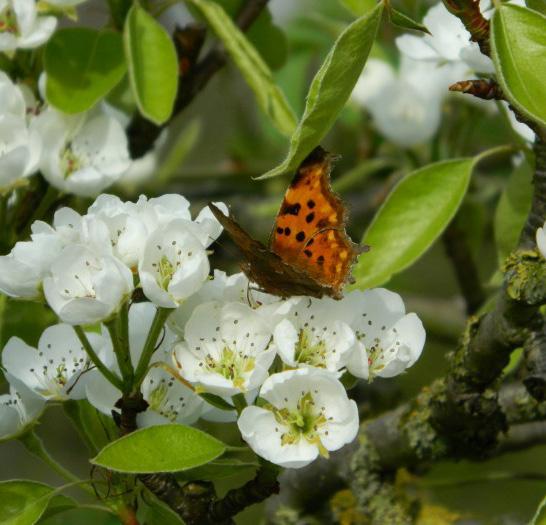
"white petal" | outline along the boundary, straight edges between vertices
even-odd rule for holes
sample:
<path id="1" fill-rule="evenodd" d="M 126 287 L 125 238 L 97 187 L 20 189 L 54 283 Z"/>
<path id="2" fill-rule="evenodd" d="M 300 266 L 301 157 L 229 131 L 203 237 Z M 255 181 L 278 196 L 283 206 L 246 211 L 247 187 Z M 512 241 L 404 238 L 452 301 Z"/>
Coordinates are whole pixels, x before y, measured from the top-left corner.
<path id="1" fill-rule="evenodd" d="M 546 234 L 545 229 L 546 228 L 542 227 L 537 229 L 536 238 L 537 247 L 542 255 L 542 256 L 546 258 Z"/>
<path id="2" fill-rule="evenodd" d="M 283 361 L 290 366 L 296 366 L 295 354 L 295 350 L 298 339 L 298 332 L 291 322 L 287 318 L 277 325 L 274 331 L 274 341 L 279 355 Z"/>

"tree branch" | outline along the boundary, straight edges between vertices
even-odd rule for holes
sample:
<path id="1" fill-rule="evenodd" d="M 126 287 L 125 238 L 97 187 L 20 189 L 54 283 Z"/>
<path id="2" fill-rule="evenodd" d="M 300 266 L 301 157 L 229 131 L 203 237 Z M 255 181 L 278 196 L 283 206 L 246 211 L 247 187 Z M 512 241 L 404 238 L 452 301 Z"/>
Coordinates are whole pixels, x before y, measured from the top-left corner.
<path id="1" fill-rule="evenodd" d="M 465 301 L 467 314 L 472 316 L 481 306 L 485 300 L 485 295 L 480 280 L 478 270 L 463 231 L 457 223 L 456 217 L 446 229 L 442 237 L 445 249 L 448 256 L 451 261 L 462 295 Z"/>
<path id="2" fill-rule="evenodd" d="M 196 62 L 204 41 L 205 32 L 202 26 L 190 25 L 182 29 L 178 29 L 175 36 L 181 69 L 179 87 L 171 119 L 166 123 L 159 126 L 147 120 L 138 113 L 134 115 L 127 129 L 130 151 L 132 158 L 140 158 L 150 150 L 164 128 L 191 103 L 198 93 L 204 89 L 210 80 L 227 63 L 227 53 L 221 45 L 214 46 L 201 61 Z M 268 0 L 247 0 L 244 4 L 235 18 L 236 24 L 242 31 L 246 31 L 258 17 L 268 4 Z"/>

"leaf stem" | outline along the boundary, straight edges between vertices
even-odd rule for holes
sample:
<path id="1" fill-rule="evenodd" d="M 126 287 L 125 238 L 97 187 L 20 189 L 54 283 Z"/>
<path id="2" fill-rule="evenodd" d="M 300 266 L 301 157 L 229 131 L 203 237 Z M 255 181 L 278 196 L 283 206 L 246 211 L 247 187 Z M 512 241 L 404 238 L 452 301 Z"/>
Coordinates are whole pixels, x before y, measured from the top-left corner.
<path id="1" fill-rule="evenodd" d="M 53 187 L 48 185 L 47 189 L 34 213 L 33 213 L 25 226 L 23 233 L 23 237 L 29 236 L 31 231 L 31 227 L 34 221 L 43 219 L 46 214 L 57 199 L 60 194 L 58 190 Z"/>
<path id="2" fill-rule="evenodd" d="M 151 326 L 140 358 L 136 369 L 133 387 L 135 389 L 139 388 L 142 381 L 147 373 L 150 362 L 153 355 L 156 350 L 156 344 L 162 329 L 168 317 L 173 309 L 158 307 Z"/>
<path id="3" fill-rule="evenodd" d="M 108 381 L 119 390 L 123 390 L 123 382 L 117 375 L 108 369 L 95 352 L 84 331 L 81 326 L 74 326 L 74 329 L 87 354 L 93 363 Z"/>

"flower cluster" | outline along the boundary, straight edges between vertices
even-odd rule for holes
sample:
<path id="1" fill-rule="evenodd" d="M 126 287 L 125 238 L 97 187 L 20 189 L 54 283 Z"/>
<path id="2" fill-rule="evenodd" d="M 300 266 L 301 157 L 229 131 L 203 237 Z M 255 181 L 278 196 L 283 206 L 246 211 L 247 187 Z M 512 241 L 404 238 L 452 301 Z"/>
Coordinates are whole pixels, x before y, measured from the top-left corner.
<path id="1" fill-rule="evenodd" d="M 254 290 L 243 273 L 229 276 L 217 270 L 210 278 L 207 248 L 222 230 L 207 207 L 192 221 L 187 200 L 177 194 L 125 203 L 111 195 L 100 195 L 83 216 L 66 207 L 56 212 L 52 226 L 41 222 L 34 223 L 31 240 L 18 243 L 9 255 L 0 257 L 0 285 L 5 294 L 26 299 L 45 299 L 61 322 L 44 330 L 36 349 L 13 336 L 3 351 L 2 364 L 13 390 L 2 398 L 2 439 L 26 430 L 48 400 L 86 399 L 104 414 L 111 415 L 122 395 L 127 366 L 137 381 L 148 408 L 137 416 L 139 427 L 171 422 L 194 424 L 199 418 L 236 423 L 243 438 L 257 454 L 281 466 L 298 468 L 351 442 L 357 434 L 359 419 L 356 404 L 350 399 L 340 378 L 347 374 L 370 381 L 377 377 L 393 377 L 414 364 L 422 350 L 426 335 L 416 314 L 407 314 L 400 296 L 384 289 L 348 292 L 342 300 L 295 297 L 285 300 Z M 127 360 L 120 359 L 120 348 L 114 326 L 124 318 L 127 323 Z M 138 286 L 147 300 L 133 303 L 131 297 Z M 78 325 L 100 324 L 88 334 Z M 148 341 L 154 329 L 158 340 Z"/>
<path id="2" fill-rule="evenodd" d="M 396 44 L 401 54 L 398 72 L 386 61 L 376 58 L 369 60 L 352 94 L 353 101 L 371 113 L 375 125 L 380 133 L 399 146 L 408 147 L 424 143 L 436 134 L 440 125 L 442 105 L 449 95 L 448 87 L 457 81 L 495 73 L 492 60 L 481 53 L 478 44 L 472 41 L 462 22 L 448 11 L 442 2 L 430 7 L 422 22 L 431 33 L 420 36 L 407 34 L 396 38 Z M 532 141 L 535 135 L 528 126 L 517 121 L 504 102 L 513 129 L 526 140 Z M 479 6 L 486 19 L 493 15 L 490 0 L 482 0 Z M 473 100 L 488 110 L 496 111 L 493 103 Z M 524 5 L 523 0 L 511 0 L 513 4 Z"/>
<path id="3" fill-rule="evenodd" d="M 0 72 L 0 93 L 3 103 L 0 114 L 0 193 L 5 194 L 24 182 L 25 178 L 39 171 L 51 185 L 61 191 L 82 196 L 94 196 L 115 182 L 128 171 L 131 165 L 126 134 L 118 118 L 105 108 L 98 107 L 86 113 L 75 115 L 67 115 L 41 102 L 27 86 L 15 85 L 5 73 Z"/>

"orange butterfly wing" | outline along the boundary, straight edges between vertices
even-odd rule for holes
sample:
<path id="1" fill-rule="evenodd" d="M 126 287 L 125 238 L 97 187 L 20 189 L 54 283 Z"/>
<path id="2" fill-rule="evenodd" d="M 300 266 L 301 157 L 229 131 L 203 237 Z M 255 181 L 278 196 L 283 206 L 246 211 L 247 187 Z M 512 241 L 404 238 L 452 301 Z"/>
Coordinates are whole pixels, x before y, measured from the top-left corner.
<path id="1" fill-rule="evenodd" d="M 318 146 L 301 164 L 286 193 L 271 234 L 270 249 L 250 237 L 230 215 L 226 216 L 214 204 L 209 203 L 210 209 L 243 254 L 245 260 L 241 267 L 245 274 L 265 292 L 284 297 L 303 295 L 315 297 L 331 296 L 337 299 L 341 298 L 341 288 L 350 277 L 351 267 L 362 248 L 354 244 L 345 232 L 345 208 L 340 198 L 333 193 L 329 180 L 333 157 Z"/>
<path id="2" fill-rule="evenodd" d="M 343 285 L 350 277 L 351 268 L 361 249 L 351 241 L 345 230 L 346 217 L 345 208 L 340 198 L 332 191 L 329 178 L 334 157 L 318 146 L 300 166 L 286 193 L 275 222 L 270 241 L 270 249 L 287 263 L 305 272 L 319 283 L 332 288 L 335 296 L 339 295 Z"/>

